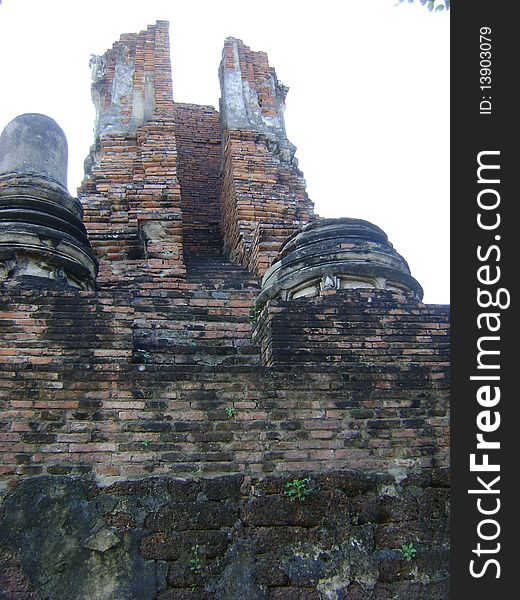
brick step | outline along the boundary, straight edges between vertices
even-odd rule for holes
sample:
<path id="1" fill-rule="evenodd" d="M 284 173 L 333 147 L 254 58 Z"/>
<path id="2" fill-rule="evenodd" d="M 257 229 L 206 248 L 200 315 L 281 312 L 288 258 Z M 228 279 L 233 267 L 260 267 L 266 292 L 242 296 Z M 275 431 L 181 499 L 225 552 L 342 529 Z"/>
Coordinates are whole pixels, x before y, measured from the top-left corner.
<path id="1" fill-rule="evenodd" d="M 142 297 L 136 306 L 135 323 L 133 334 L 134 362 L 158 364 L 244 366 L 255 366 L 260 364 L 259 350 L 253 343 L 251 336 L 250 312 L 254 299 L 259 293 L 259 281 L 244 268 L 229 261 L 221 254 L 213 252 L 187 253 L 183 256 L 187 270 L 187 283 L 191 286 L 180 294 L 165 297 L 155 296 Z"/>
<path id="2" fill-rule="evenodd" d="M 248 320 L 244 314 L 241 318 L 231 318 L 215 320 L 207 320 L 176 317 L 172 319 L 158 319 L 140 320 L 135 323 L 134 332 L 139 332 L 143 331 L 153 333 L 157 338 L 162 335 L 175 336 L 203 337 L 202 332 L 207 337 L 222 336 L 223 338 L 230 337 L 241 334 L 240 337 L 247 336 L 250 332 L 250 326 Z"/>
<path id="3" fill-rule="evenodd" d="M 200 235 L 194 235 L 192 231 L 191 234 L 184 228 L 183 237 L 183 245 L 185 253 L 195 254 L 200 253 L 209 253 L 217 255 L 222 253 L 222 241 L 219 239 L 208 239 L 206 235 L 207 231 L 203 231 Z"/>
<path id="4" fill-rule="evenodd" d="M 249 289 L 256 291 L 260 291 L 260 281 L 245 268 L 230 261 L 221 254 L 205 253 L 187 254 L 183 257 L 187 270 L 186 277 L 188 282 L 200 285 L 204 288 L 221 289 L 231 289 L 238 290 Z"/>
<path id="5" fill-rule="evenodd" d="M 248 313 L 234 316 L 225 316 L 218 319 L 204 319 L 196 318 L 186 311 L 180 315 L 176 315 L 171 318 L 159 319 L 145 319 L 137 321 L 133 331 L 134 344 L 143 349 L 158 348 L 188 342 L 196 344 L 203 343 L 208 346 L 229 345 L 228 342 L 246 343 L 252 345 L 251 336 L 252 332 Z"/>
<path id="6" fill-rule="evenodd" d="M 189 336 L 177 336 L 170 338 L 163 335 L 159 338 L 153 339 L 135 337 L 134 342 L 134 348 L 132 359 L 134 363 L 210 365 L 260 365 L 260 358 L 258 350 L 248 339 L 229 338 L 224 340 L 222 337 L 209 339 L 195 338 L 191 340 L 181 338 Z"/>
<path id="7" fill-rule="evenodd" d="M 217 366 L 226 367 L 255 367 L 260 366 L 260 358 L 258 354 L 248 356 L 244 355 L 233 355 L 228 353 L 224 355 L 211 354 L 205 349 L 193 355 L 177 352 L 174 356 L 170 355 L 161 360 L 161 358 L 153 362 L 156 364 L 165 364 L 179 366 L 196 366 L 213 367 Z"/>

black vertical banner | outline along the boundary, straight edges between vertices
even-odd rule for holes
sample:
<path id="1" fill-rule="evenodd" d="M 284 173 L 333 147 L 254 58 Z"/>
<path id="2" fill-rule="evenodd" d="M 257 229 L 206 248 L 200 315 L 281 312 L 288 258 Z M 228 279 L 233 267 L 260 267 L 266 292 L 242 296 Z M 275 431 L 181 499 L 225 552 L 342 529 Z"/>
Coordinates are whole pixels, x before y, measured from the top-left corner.
<path id="1" fill-rule="evenodd" d="M 519 37 L 515 3 L 486 0 L 458 1 L 451 6 L 451 75 L 452 337 L 452 551 L 451 598 L 492 599 L 517 597 L 518 555 L 516 507 L 520 505 L 516 483 L 519 479 L 520 444 L 519 391 L 520 372 L 515 360 L 520 351 L 517 340 L 520 331 L 515 314 L 518 309 L 517 290 L 512 288 L 520 273 L 517 261 L 520 237 L 514 207 L 519 204 L 520 155 L 518 101 L 515 97 L 519 52 L 517 42 Z"/>

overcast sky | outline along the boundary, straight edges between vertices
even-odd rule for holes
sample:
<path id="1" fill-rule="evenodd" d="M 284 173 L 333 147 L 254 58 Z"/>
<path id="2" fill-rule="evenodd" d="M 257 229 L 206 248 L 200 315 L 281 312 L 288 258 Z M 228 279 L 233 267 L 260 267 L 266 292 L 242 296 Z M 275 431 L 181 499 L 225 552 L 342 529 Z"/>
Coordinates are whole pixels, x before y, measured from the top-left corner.
<path id="1" fill-rule="evenodd" d="M 238 37 L 253 49 L 266 51 L 279 79 L 290 88 L 286 103 L 286 128 L 289 139 L 297 146 L 297 157 L 318 215 L 325 217 L 349 216 L 369 220 L 385 230 L 397 251 L 409 262 L 412 273 L 425 289 L 425 302 L 449 303 L 449 13 L 429 13 L 419 2 L 398 4 L 396 0 L 263 0 L 259 2 L 236 0 L 2 0 L 0 7 L 0 129 L 22 112 L 41 112 L 55 119 L 66 132 L 69 145 L 69 191 L 74 195 L 83 175 L 83 161 L 92 142 L 94 110 L 90 97 L 90 54 L 103 54 L 122 33 L 138 32 L 158 20 L 170 21 L 174 100 L 218 106 L 219 90 L 217 70 L 225 37 Z"/>

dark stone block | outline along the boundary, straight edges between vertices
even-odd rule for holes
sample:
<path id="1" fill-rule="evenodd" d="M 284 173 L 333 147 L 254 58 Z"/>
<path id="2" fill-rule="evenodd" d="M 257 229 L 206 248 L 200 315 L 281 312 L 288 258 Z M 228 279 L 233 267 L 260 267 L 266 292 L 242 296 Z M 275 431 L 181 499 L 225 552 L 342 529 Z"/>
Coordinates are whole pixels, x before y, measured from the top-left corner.
<path id="1" fill-rule="evenodd" d="M 24 433 L 22 436 L 22 440 L 27 443 L 48 444 L 52 443 L 56 441 L 56 435 L 47 433 Z"/>
<path id="2" fill-rule="evenodd" d="M 143 558 L 155 560 L 165 560 L 169 561 L 178 559 L 180 555 L 182 538 L 178 533 L 166 532 L 160 532 L 151 534 L 142 538 L 140 544 L 140 553 Z"/>
<path id="3" fill-rule="evenodd" d="M 168 489 L 173 502 L 193 502 L 196 500 L 201 488 L 200 482 L 191 480 L 172 479 L 172 480 L 168 481 Z"/>
<path id="4" fill-rule="evenodd" d="M 311 556 L 294 555 L 283 561 L 283 569 L 290 579 L 292 584 L 297 586 L 308 587 L 315 586 L 326 572 L 326 564 L 318 558 Z"/>
<path id="5" fill-rule="evenodd" d="M 60 466 L 50 466 L 46 468 L 49 475 L 66 475 L 71 473 L 72 469 L 72 467 Z"/>
<path id="6" fill-rule="evenodd" d="M 338 591 L 337 596 L 338 600 L 372 600 L 374 597 L 371 592 L 367 591 L 363 586 L 356 582 L 355 582 L 342 589 Z"/>
<path id="7" fill-rule="evenodd" d="M 173 430 L 177 432 L 182 432 L 203 431 L 206 425 L 199 422 L 185 421 L 175 421 L 172 425 Z"/>
<path id="8" fill-rule="evenodd" d="M 437 468 L 433 469 L 432 474 L 432 485 L 435 487 L 443 487 L 450 488 L 450 467 L 445 467 L 443 468 Z"/>
<path id="9" fill-rule="evenodd" d="M 228 499 L 238 501 L 241 495 L 240 490 L 244 479 L 242 475 L 231 475 L 210 479 L 204 479 L 202 485 L 202 489 L 209 500 L 215 501 Z"/>
<path id="10" fill-rule="evenodd" d="M 290 586 L 290 579 L 280 566 L 278 558 L 273 556 L 266 556 L 259 559 L 257 559 L 257 564 L 258 574 L 257 572 L 258 582 L 262 585 L 272 587 Z"/>
<path id="11" fill-rule="evenodd" d="M 3 600 L 39 600 L 39 596 L 31 587 L 27 579 L 23 573 L 19 562 L 12 553 L 5 550 L 0 547 L 0 598 Z"/>
<path id="12" fill-rule="evenodd" d="M 400 483 L 404 488 L 417 487 L 423 488 L 428 487 L 432 484 L 432 478 L 431 471 L 420 471 L 422 472 L 412 473 L 408 474 L 405 480 L 401 481 Z"/>
<path id="13" fill-rule="evenodd" d="M 123 428 L 124 431 L 133 432 L 167 432 L 172 430 L 172 423 L 168 422 L 160 421 L 138 421 L 140 422 L 126 424 Z"/>
<path id="14" fill-rule="evenodd" d="M 321 532 L 315 528 L 299 527 L 282 526 L 280 527 L 270 527 L 248 528 L 247 531 L 248 536 L 256 540 L 257 554 L 274 553 L 283 552 L 288 547 L 294 544 L 302 542 L 314 542 L 318 540 Z"/>
<path id="15" fill-rule="evenodd" d="M 117 498 L 113 496 L 100 491 L 96 496 L 95 503 L 95 508 L 103 515 L 110 513 L 114 509 L 118 502 Z"/>
<path id="16" fill-rule="evenodd" d="M 232 526 L 238 517 L 238 507 L 235 507 L 220 503 L 208 502 L 197 502 L 188 504 L 178 503 L 172 504 L 162 507 L 159 511 L 148 516 L 145 521 L 145 527 L 153 531 L 166 531 L 173 530 L 178 531 L 192 529 L 217 529 Z"/>
<path id="17" fill-rule="evenodd" d="M 319 485 L 323 486 L 328 489 L 336 489 L 342 491 L 350 497 L 373 489 L 378 485 L 382 485 L 388 483 L 394 483 L 392 476 L 387 474 L 380 474 L 359 470 L 348 470 L 343 471 L 313 475 Z"/>
<path id="18" fill-rule="evenodd" d="M 300 421 L 296 420 L 291 420 L 289 421 L 283 421 L 280 423 L 280 427 L 282 430 L 293 431 L 300 429 L 301 429 L 302 425 Z"/>
<path id="19" fill-rule="evenodd" d="M 117 513 L 106 516 L 106 521 L 109 526 L 113 527 L 122 532 L 128 531 L 136 527 L 136 523 L 134 517 L 130 514 L 121 512 L 117 512 Z"/>
<path id="20" fill-rule="evenodd" d="M 397 593 L 394 597 L 398 600 L 446 600 L 449 596 L 449 587 L 447 582 L 438 582 L 426 584 L 408 582 L 402 584 L 399 588 Z"/>
<path id="21" fill-rule="evenodd" d="M 215 587 L 216 597 L 220 600 L 243 600 L 247 598 L 249 600 L 268 600 L 269 597 L 266 591 L 258 581 L 258 576 L 257 567 L 255 559 L 255 545 L 254 541 L 248 540 L 239 540 L 229 548 L 224 561 L 224 570 Z"/>
<path id="22" fill-rule="evenodd" d="M 334 523 L 338 524 L 349 521 L 347 499 L 345 495 L 338 492 L 313 492 L 304 501 L 295 500 L 293 501 L 286 496 L 266 496 L 258 498 L 244 505 L 241 511 L 241 518 L 247 525 L 260 526 L 276 526 L 287 525 L 311 527 Z"/>
<path id="23" fill-rule="evenodd" d="M 450 552 L 448 547 L 442 548 L 435 548 L 425 549 L 418 553 L 413 563 L 416 564 L 418 571 L 433 580 L 438 580 L 443 577 L 447 580 L 449 576 L 450 568 Z"/>
<path id="24" fill-rule="evenodd" d="M 214 594 L 200 587 L 189 587 L 191 588 L 169 590 L 162 592 L 157 596 L 157 600 L 217 600 Z"/>
<path id="25" fill-rule="evenodd" d="M 202 589 L 204 586 L 205 573 L 206 569 L 203 570 L 202 566 L 196 569 L 190 566 L 189 559 L 186 555 L 183 559 L 171 564 L 168 571 L 167 580 L 168 585 L 177 588 L 197 588 Z"/>
<path id="26" fill-rule="evenodd" d="M 352 504 L 352 517 L 353 523 L 361 525 L 367 523 L 379 523 L 383 521 L 380 498 L 376 492 L 369 492 L 355 498 Z"/>
<path id="27" fill-rule="evenodd" d="M 376 584 L 371 592 L 371 596 L 370 600 L 390 600 L 395 597 L 392 592 L 384 585 Z M 348 600 L 348 598 L 344 599 Z"/>
<path id="28" fill-rule="evenodd" d="M 384 583 L 390 583 L 398 581 L 403 578 L 410 578 L 410 571 L 415 563 L 413 562 L 407 563 L 404 559 L 403 554 L 398 550 L 384 550 L 375 554 L 375 558 L 379 572 L 379 582 Z"/>
<path id="29" fill-rule="evenodd" d="M 166 484 L 164 480 L 157 478 L 151 478 L 134 481 L 125 481 L 117 482 L 108 487 L 103 491 L 113 496 L 135 496 L 142 498 L 145 496 L 156 494 L 163 494 L 166 489 Z"/>
<path id="30" fill-rule="evenodd" d="M 97 408 L 102 407 L 103 403 L 101 400 L 97 400 L 83 398 L 79 400 L 78 407 L 81 409 Z"/>
<path id="31" fill-rule="evenodd" d="M 409 522 L 404 521 L 397 523 L 388 523 L 377 525 L 375 532 L 375 543 L 378 548 L 385 549 L 397 549 L 401 548 L 402 544 L 409 544 L 411 541 L 415 542 L 415 536 L 414 534 L 418 526 L 417 522 Z"/>
<path id="32" fill-rule="evenodd" d="M 384 496 L 380 498 L 379 507 L 380 518 L 382 522 L 389 522 L 412 521 L 418 517 L 418 509 L 417 500 L 410 494 L 401 491 L 397 496 Z"/>
<path id="33" fill-rule="evenodd" d="M 424 492 L 418 496 L 419 513 L 423 518 L 428 520 L 447 519 L 449 516 L 450 507 L 449 502 L 449 489 L 438 487 L 440 488 L 431 488 L 424 490 Z"/>
<path id="34" fill-rule="evenodd" d="M 63 415 L 62 415 L 61 411 L 42 410 L 40 413 L 40 419 L 44 421 L 59 421 L 63 419 Z"/>

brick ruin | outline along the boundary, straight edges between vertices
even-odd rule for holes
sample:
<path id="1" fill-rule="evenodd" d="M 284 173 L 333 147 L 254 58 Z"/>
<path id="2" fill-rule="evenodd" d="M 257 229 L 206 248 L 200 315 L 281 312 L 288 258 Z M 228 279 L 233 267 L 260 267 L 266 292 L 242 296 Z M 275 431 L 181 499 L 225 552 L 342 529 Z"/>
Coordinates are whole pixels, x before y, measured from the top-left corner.
<path id="1" fill-rule="evenodd" d="M 125 34 L 103 56 L 92 59 L 93 97 L 96 108 L 95 142 L 85 163 L 85 178 L 75 199 L 66 190 L 66 140 L 58 125 L 43 115 L 21 115 L 6 127 L 0 141 L 0 597 L 8 599 L 293 600 L 444 599 L 448 598 L 449 403 L 449 307 L 422 304 L 422 289 L 380 228 L 359 219 L 321 219 L 315 214 L 282 119 L 286 92 L 264 53 L 251 51 L 240 39 L 226 39 L 220 67 L 220 109 L 173 101 L 168 23 L 160 21 L 139 34 Z M 417 554 L 406 557 L 402 544 L 412 544 Z"/>

